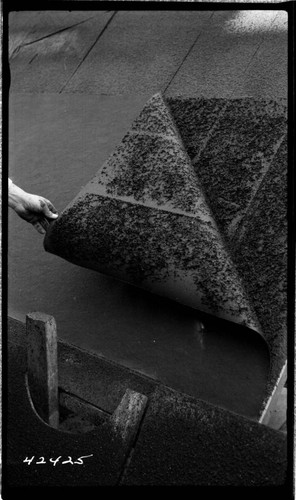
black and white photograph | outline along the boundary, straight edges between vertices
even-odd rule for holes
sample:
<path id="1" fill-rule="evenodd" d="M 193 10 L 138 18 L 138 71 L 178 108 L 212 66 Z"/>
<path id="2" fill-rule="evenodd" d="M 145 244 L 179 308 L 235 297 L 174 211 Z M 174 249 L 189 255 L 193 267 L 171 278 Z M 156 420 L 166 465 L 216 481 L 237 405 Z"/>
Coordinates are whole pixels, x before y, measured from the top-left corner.
<path id="1" fill-rule="evenodd" d="M 102 487 L 191 486 L 204 493 L 242 487 L 252 499 L 258 489 L 262 499 L 274 488 L 279 498 L 293 498 L 292 479 L 293 415 L 289 416 L 294 380 L 289 313 L 289 288 L 295 272 L 289 257 L 291 184 L 290 161 L 290 105 L 288 94 L 291 72 L 290 28 L 294 2 L 118 2 L 48 1 L 34 7 L 25 0 L 19 8 L 4 1 L 3 74 L 4 147 L 2 185 L 6 213 L 7 287 L 6 332 L 1 341 L 4 383 L 2 439 L 2 499 L 48 491 L 57 496 L 65 489 L 98 496 Z"/>

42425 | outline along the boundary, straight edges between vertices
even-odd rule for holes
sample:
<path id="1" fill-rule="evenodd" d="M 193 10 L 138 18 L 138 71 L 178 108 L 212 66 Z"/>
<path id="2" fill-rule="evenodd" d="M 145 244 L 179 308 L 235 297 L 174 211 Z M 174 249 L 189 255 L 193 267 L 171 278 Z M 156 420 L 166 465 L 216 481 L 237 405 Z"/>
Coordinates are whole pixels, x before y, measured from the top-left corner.
<path id="1" fill-rule="evenodd" d="M 91 455 L 81 456 L 79 457 L 75 460 L 73 460 L 71 456 L 68 456 L 68 458 L 64 460 L 62 456 L 58 456 L 57 458 L 50 458 L 46 460 L 44 456 L 41 456 L 35 459 L 35 456 L 30 457 L 32 458 L 26 457 L 23 461 L 23 463 L 28 463 L 26 464 L 31 465 L 33 463 L 36 465 L 43 465 L 49 463 L 53 465 L 55 467 L 58 463 L 62 465 L 66 464 L 75 465 L 83 465 L 84 463 L 83 459 L 88 458 L 93 456 L 93 454 L 89 454 Z"/>

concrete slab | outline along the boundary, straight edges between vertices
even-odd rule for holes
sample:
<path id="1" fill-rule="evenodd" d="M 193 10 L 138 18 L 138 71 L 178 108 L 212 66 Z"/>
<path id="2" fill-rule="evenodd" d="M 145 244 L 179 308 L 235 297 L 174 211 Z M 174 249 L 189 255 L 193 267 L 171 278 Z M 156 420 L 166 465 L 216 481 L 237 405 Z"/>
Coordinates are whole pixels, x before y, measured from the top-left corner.
<path id="1" fill-rule="evenodd" d="M 27 45 L 23 43 L 21 47 L 12 59 L 10 63 L 11 77 L 11 91 L 16 92 L 61 92 L 68 81 L 86 56 L 93 45 L 111 18 L 113 13 L 111 12 L 102 11 L 97 16 L 90 12 L 88 21 L 82 18 L 84 22 L 73 24 L 69 29 L 63 30 L 58 30 L 49 36 L 41 37 Z M 57 25 L 64 25 L 65 19 L 53 15 L 51 19 L 57 19 Z M 44 21 L 39 25 L 42 33 Z M 47 33 L 48 28 L 45 28 Z"/>
<path id="2" fill-rule="evenodd" d="M 60 31 L 69 29 L 73 26 L 101 14 L 96 11 L 78 11 L 49 11 L 14 11 L 10 12 L 8 17 L 9 35 L 9 57 L 12 58 L 19 51 L 22 46 L 35 42 L 38 40 L 51 36 Z"/>
<path id="3" fill-rule="evenodd" d="M 203 30 L 207 29 L 211 12 L 207 11 L 198 12 L 192 11 L 146 11 L 118 11 L 108 28 L 71 80 L 64 89 L 65 92 L 104 93 L 112 95 L 154 93 L 160 90 L 164 90 L 182 63 L 192 45 Z"/>
<path id="4" fill-rule="evenodd" d="M 12 56 L 14 52 L 28 37 L 34 23 L 34 21 L 38 16 L 38 12 L 10 12 L 8 17 L 9 31 L 9 57 L 13 57 Z"/>
<path id="5" fill-rule="evenodd" d="M 278 487 L 278 493 L 285 491 L 287 459 L 286 454 L 286 438 L 284 434 L 205 403 L 201 401 L 197 401 L 161 387 L 152 395 L 142 428 L 128 467 L 121 481 L 122 485 L 154 485 L 189 486 L 187 485 L 210 486 Z"/>
<path id="6" fill-rule="evenodd" d="M 286 27 L 282 22 L 279 29 L 273 29 L 278 11 L 253 11 L 236 10 L 232 11 L 219 11 L 214 14 L 205 30 L 199 38 L 167 89 L 166 95 L 174 95 L 179 94 L 192 97 L 219 97 L 226 98 L 252 96 L 256 98 L 260 97 L 271 98 L 286 96 L 287 89 L 286 84 L 287 60 L 285 55 L 287 50 Z"/>
<path id="7" fill-rule="evenodd" d="M 268 97 L 272 99 L 287 98 L 288 88 L 288 46 L 287 31 L 283 30 L 276 34 L 277 43 L 271 35 L 265 39 L 244 75 L 244 83 L 243 81 L 240 88 L 241 95 L 249 95 L 261 97 Z"/>

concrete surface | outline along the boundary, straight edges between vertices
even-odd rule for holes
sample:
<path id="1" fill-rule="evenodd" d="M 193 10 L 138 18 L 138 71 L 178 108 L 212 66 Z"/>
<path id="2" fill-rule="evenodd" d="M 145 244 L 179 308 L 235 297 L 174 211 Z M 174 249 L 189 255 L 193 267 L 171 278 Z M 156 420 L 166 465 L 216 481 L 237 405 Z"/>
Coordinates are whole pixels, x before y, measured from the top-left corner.
<path id="1" fill-rule="evenodd" d="M 67 13 L 67 23 L 61 12 L 57 18 L 52 13 L 50 21 L 42 14 L 31 14 L 35 19 L 28 19 L 28 13 L 11 13 L 10 47 L 16 54 L 11 60 L 12 91 L 39 92 L 56 92 L 105 93 L 109 95 L 154 93 L 160 90 L 174 96 L 177 92 L 183 95 L 211 97 L 240 97 L 248 96 L 270 98 L 286 97 L 287 89 L 287 12 L 279 10 L 263 10 L 253 11 L 239 10 L 239 5 L 237 10 L 221 11 L 187 11 L 165 12 L 141 11 L 117 12 L 108 25 L 113 12 L 89 12 L 89 20 L 82 11 L 80 25 L 78 12 Z M 35 42 L 31 45 L 25 45 L 24 30 L 28 39 Z M 38 33 L 39 41 L 32 34 L 36 29 Z M 23 26 L 20 21 L 23 15 Z"/>
<path id="2" fill-rule="evenodd" d="M 64 90 L 67 92 L 107 93 L 112 95 L 154 93 L 160 90 L 165 90 L 174 74 L 199 36 L 200 32 L 206 28 L 212 13 L 207 11 L 199 12 L 181 11 L 177 12 L 163 11 L 160 17 L 159 11 L 121 11 L 117 12 L 109 28 L 84 63 L 78 70 Z"/>
<path id="3" fill-rule="evenodd" d="M 52 14 L 49 19 L 45 12 L 37 17 L 37 36 L 35 23 L 29 32 L 27 39 L 23 40 L 20 45 L 13 41 L 14 52 L 11 57 L 11 70 L 12 74 L 11 91 L 48 92 L 60 92 L 70 79 L 77 69 L 77 60 L 82 60 L 87 56 L 89 49 L 96 41 L 112 16 L 111 12 L 103 12 L 99 13 L 89 12 L 86 20 L 84 11 L 79 23 L 77 12 L 68 21 L 68 27 L 62 28 L 65 23 L 65 14 L 59 12 L 57 16 Z M 60 51 L 63 46 L 63 57 L 57 57 Z M 13 16 L 11 22 L 12 26 L 14 22 Z M 35 35 L 31 36 L 32 30 Z"/>
<path id="4" fill-rule="evenodd" d="M 14 36 L 10 36 L 9 43 L 9 57 L 12 58 L 16 56 L 20 46 L 26 46 L 37 41 L 43 40 L 55 34 L 72 28 L 96 16 L 100 14 L 96 11 L 80 11 L 78 12 L 72 11 L 69 17 L 69 12 L 57 11 L 52 12 L 50 11 L 21 11 L 19 12 L 13 11 L 9 13 L 9 29 L 10 33 L 13 32 Z"/>
<path id="5" fill-rule="evenodd" d="M 108 418 L 95 430 L 80 435 L 50 428 L 36 415 L 30 403 L 25 380 L 26 366 L 26 351 L 21 345 L 20 326 L 11 321 L 9 348 L 8 436 L 6 488 L 12 492 L 14 487 L 37 486 L 97 487 L 107 485 L 142 485 L 247 486 L 269 488 L 274 486 L 283 495 L 288 491 L 286 482 L 287 474 L 286 441 L 285 434 L 221 409 L 159 385 L 149 395 L 148 407 L 134 440 L 124 440 L 114 427 L 114 418 Z M 84 459 L 84 465 L 61 464 L 70 457 L 74 460 L 87 455 L 93 455 Z M 86 353 L 85 364 L 91 372 L 92 356 Z M 80 358 L 80 350 L 67 345 L 76 357 Z M 55 465 L 48 459 L 60 457 L 60 462 Z M 26 457 L 35 459 L 31 464 L 23 462 Z M 44 457 L 45 464 L 36 464 L 40 457 Z M 81 387 L 78 379 L 75 387 Z"/>
<path id="6" fill-rule="evenodd" d="M 273 430 L 249 421 L 199 401 L 193 401 L 172 391 L 159 388 L 152 396 L 132 459 L 121 484 L 134 485 L 163 485 L 240 486 L 281 486 L 285 481 L 285 446 L 282 433 L 275 434 Z"/>
<path id="7" fill-rule="evenodd" d="M 249 96 L 276 99 L 287 96 L 287 13 L 283 11 L 236 11 L 216 11 L 210 22 L 197 41 L 174 77 L 167 90 L 167 95 L 174 95 L 212 97 L 234 98 Z"/>

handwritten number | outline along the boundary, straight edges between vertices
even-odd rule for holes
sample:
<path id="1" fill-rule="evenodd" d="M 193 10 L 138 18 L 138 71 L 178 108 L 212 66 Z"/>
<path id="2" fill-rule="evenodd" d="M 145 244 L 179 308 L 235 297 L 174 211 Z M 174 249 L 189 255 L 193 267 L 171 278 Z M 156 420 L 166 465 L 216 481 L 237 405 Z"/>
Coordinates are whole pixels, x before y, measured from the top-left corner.
<path id="1" fill-rule="evenodd" d="M 94 456 L 92 454 L 84 456 L 81 456 L 78 458 L 73 462 L 71 456 L 68 456 L 68 460 L 64 460 L 64 461 L 60 463 L 64 464 L 70 464 L 75 465 L 73 464 L 82 465 L 84 464 L 83 459 Z M 56 458 L 50 458 L 49 460 L 55 467 L 58 462 L 59 462 L 62 457 L 63 456 L 60 456 Z M 32 456 L 31 458 L 27 457 L 23 460 L 23 463 L 27 463 L 30 466 L 36 456 Z M 46 464 L 46 462 L 43 456 L 41 456 L 36 463 L 37 464 Z"/>
<path id="2" fill-rule="evenodd" d="M 71 456 L 68 456 L 68 460 L 67 461 L 63 461 L 62 464 L 72 463 L 70 464 L 74 465 L 73 464 Z"/>
<path id="3" fill-rule="evenodd" d="M 93 456 L 93 454 L 85 456 L 78 457 L 80 458 L 76 459 L 78 460 L 73 463 L 81 465 L 83 464 L 83 460 L 81 459 L 87 458 Z"/>
<path id="4" fill-rule="evenodd" d="M 58 461 L 62 458 L 60 455 L 59 457 L 55 459 L 51 458 L 49 459 L 51 463 L 52 461 L 53 465 L 54 467 Z"/>

